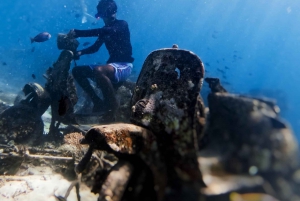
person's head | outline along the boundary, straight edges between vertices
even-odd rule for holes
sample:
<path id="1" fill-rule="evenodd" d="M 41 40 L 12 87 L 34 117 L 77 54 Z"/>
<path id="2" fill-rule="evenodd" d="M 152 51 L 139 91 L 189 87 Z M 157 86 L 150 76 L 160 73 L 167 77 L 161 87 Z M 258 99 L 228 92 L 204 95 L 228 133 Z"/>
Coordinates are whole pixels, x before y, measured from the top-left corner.
<path id="1" fill-rule="evenodd" d="M 117 6 L 114 0 L 100 0 L 97 6 L 97 9 L 98 13 L 94 16 L 97 18 L 101 18 L 103 19 L 105 23 L 114 20 L 116 18 Z"/>

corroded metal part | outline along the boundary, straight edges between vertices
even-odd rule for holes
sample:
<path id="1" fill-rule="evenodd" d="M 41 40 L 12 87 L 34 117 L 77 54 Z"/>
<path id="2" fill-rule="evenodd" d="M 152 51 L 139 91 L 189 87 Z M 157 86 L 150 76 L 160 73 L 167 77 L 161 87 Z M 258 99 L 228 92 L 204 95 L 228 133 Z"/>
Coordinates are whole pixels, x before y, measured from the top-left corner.
<path id="1" fill-rule="evenodd" d="M 198 168 L 197 155 L 197 141 L 201 136 L 202 132 L 199 125 L 203 125 L 204 113 L 203 106 L 198 106 L 199 94 L 203 82 L 204 72 L 204 66 L 200 59 L 193 53 L 189 51 L 171 48 L 173 49 L 163 49 L 152 52 L 145 61 L 137 82 L 136 87 L 131 102 L 133 106 L 131 119 L 133 123 L 140 125 L 149 129 L 156 135 L 160 154 L 165 162 L 168 176 L 168 186 L 170 189 L 168 197 L 185 195 L 184 188 L 188 186 L 197 194 L 199 186 L 204 185 L 201 178 L 201 174 Z M 202 120 L 199 120 L 201 116 Z"/>
<path id="2" fill-rule="evenodd" d="M 221 92 L 225 93 L 227 92 L 225 88 L 221 85 L 219 78 L 205 78 L 205 80 L 209 85 L 210 88 L 213 93 L 220 92 L 221 94 Z"/>
<path id="3" fill-rule="evenodd" d="M 122 200 L 122 198 L 130 178 L 133 172 L 133 168 L 131 164 L 130 163 L 126 161 L 120 160 L 111 170 L 102 186 L 101 191 L 100 189 L 98 201 L 118 201 Z"/>
<path id="4" fill-rule="evenodd" d="M 78 49 L 79 43 L 75 38 L 72 38 L 66 34 L 59 33 L 57 36 L 57 45 L 58 49 L 63 50 L 71 50 L 72 52 L 76 52 L 77 47 Z"/>
<path id="5" fill-rule="evenodd" d="M 50 135 L 53 131 L 55 134 L 55 122 L 62 122 L 67 124 L 70 123 L 75 123 L 75 118 L 73 115 L 74 109 L 74 105 L 77 103 L 78 99 L 74 80 L 72 76 L 69 72 L 72 59 L 73 59 L 73 55 L 72 51 L 67 50 L 63 50 L 60 55 L 57 61 L 53 65 L 53 66 L 48 69 L 45 76 L 47 78 L 47 82 L 45 85 L 45 89 L 49 92 L 51 99 L 51 110 L 52 118 L 50 130 Z M 58 114 L 59 102 L 62 96 L 66 96 L 69 100 L 68 109 L 65 115 L 61 116 Z"/>
<path id="6" fill-rule="evenodd" d="M 136 196 L 146 196 L 141 194 L 137 190 L 139 185 L 146 186 L 142 182 L 146 182 L 148 187 L 142 192 L 150 196 L 157 196 L 161 201 L 164 196 L 167 180 L 166 173 L 167 175 L 167 170 L 159 152 L 156 139 L 152 132 L 144 128 L 131 124 L 118 123 L 120 124 L 114 124 L 98 126 L 94 127 L 88 131 L 82 143 L 87 143 L 94 148 L 111 152 L 123 160 L 129 161 L 134 168 L 134 175 L 142 178 L 138 181 L 130 181 L 131 187 L 133 189 L 131 193 L 135 192 Z M 83 168 L 82 161 L 89 156 L 86 155 L 79 164 Z M 155 185 L 155 192 L 149 194 L 153 189 Z M 147 179 L 142 179 L 147 175 Z M 154 184 L 150 184 L 152 180 Z"/>
<path id="7" fill-rule="evenodd" d="M 22 90 L 25 96 L 27 98 L 25 99 L 18 99 L 18 96 L 13 104 L 16 105 L 20 103 L 28 105 L 36 109 L 34 109 L 37 114 L 37 115 L 42 116 L 46 111 L 50 105 L 51 100 L 48 92 L 44 90 L 44 88 L 40 85 L 37 83 L 32 82 L 25 84 L 25 85 Z M 21 102 L 16 102 L 19 100 Z M 26 99 L 29 100 L 26 102 Z"/>
<path id="8" fill-rule="evenodd" d="M 209 109 L 209 114 L 205 133 L 210 139 L 210 145 L 201 153 L 208 153 L 219 157 L 223 165 L 225 171 L 231 174 L 242 175 L 256 175 L 260 176 L 271 186 L 266 193 L 270 194 L 282 200 L 292 200 L 291 198 L 299 195 L 299 185 L 294 178 L 296 173 L 299 169 L 298 156 L 298 143 L 288 125 L 281 120 L 272 106 L 266 102 L 251 98 L 225 93 L 212 93 L 208 95 Z"/>
<path id="9" fill-rule="evenodd" d="M 33 141 L 39 137 L 43 135 L 44 125 L 41 117 L 33 117 L 29 115 L 35 109 L 30 107 L 22 105 L 17 105 L 19 106 L 14 106 L 7 109 L 0 115 L 0 131 L 1 137 L 0 142 L 5 144 L 12 140 L 18 143 L 28 143 L 28 140 Z"/>
<path id="10" fill-rule="evenodd" d="M 46 90 L 52 95 L 52 93 L 59 93 L 58 96 L 61 96 L 63 92 L 66 92 L 68 83 L 67 84 L 69 73 L 70 65 L 73 58 L 73 54 L 72 52 L 67 50 L 63 50 L 60 55 L 58 59 L 53 65 L 53 67 L 50 67 L 46 73 L 47 77 L 48 77 L 48 81 L 45 86 L 46 86 Z M 63 94 L 66 95 L 68 94 Z"/>
<path id="11" fill-rule="evenodd" d="M 0 143 L 6 143 L 11 140 L 13 140 L 17 142 L 28 143 L 28 140 L 34 141 L 35 140 L 43 135 L 43 129 L 44 124 L 41 118 L 42 114 L 46 111 L 50 104 L 50 99 L 49 95 L 39 84 L 35 83 L 29 83 L 24 86 L 23 90 L 25 97 L 24 99 L 19 99 L 15 102 L 14 106 L 8 108 L 0 114 L 0 132 L 1 136 Z"/>
<path id="12" fill-rule="evenodd" d="M 204 131 L 203 133 L 205 126 L 206 122 L 205 107 L 203 100 L 200 96 L 197 99 L 197 101 L 195 109 L 194 124 L 193 123 L 194 128 L 193 128 L 196 133 L 197 138 L 198 148 L 201 150 L 202 147 L 205 146 L 205 138 L 203 141 L 204 135 Z"/>
<path id="13" fill-rule="evenodd" d="M 135 125 L 129 124 L 120 123 L 116 124 L 113 124 L 97 126 L 94 127 L 88 131 L 82 143 L 93 144 L 95 147 L 97 149 L 116 152 L 116 153 L 129 154 L 136 154 L 143 149 L 150 149 L 151 144 L 154 139 L 154 135 L 148 130 L 144 128 Z"/>
<path id="14" fill-rule="evenodd" d="M 257 153 L 261 153 L 262 149 L 269 150 L 267 162 L 264 159 L 265 165 L 261 165 L 255 164 L 259 167 L 262 166 L 261 171 L 276 167 L 276 161 L 280 161 L 284 162 L 284 169 L 290 166 L 293 166 L 296 161 L 292 161 L 297 154 L 298 148 L 297 141 L 289 128 L 277 115 L 270 106 L 265 103 L 252 98 L 242 97 L 238 95 L 216 93 L 208 95 L 209 107 L 209 111 L 208 126 L 206 132 L 210 132 L 216 141 L 225 141 L 235 146 L 235 150 L 239 150 L 239 155 L 243 155 L 240 151 L 244 150 L 248 152 L 253 151 L 253 157 Z M 258 145 L 260 150 L 255 150 L 259 148 L 257 147 L 253 150 L 249 150 L 242 146 L 247 145 Z M 233 150 L 229 149 L 223 150 L 223 146 L 218 148 L 226 153 Z M 255 165 L 254 161 L 263 162 L 252 157 L 247 160 L 253 160 L 253 165 Z M 276 151 L 283 153 L 276 156 Z M 250 167 L 246 167 L 247 170 Z M 239 148 L 244 148 L 240 150 Z"/>
<path id="15" fill-rule="evenodd" d="M 197 98 L 203 82 L 204 70 L 204 66 L 200 59 L 196 55 L 189 51 L 176 49 L 163 49 L 152 52 L 145 61 L 137 82 L 136 87 L 131 102 L 133 106 L 131 119 L 135 123 L 145 126 L 156 132 L 161 132 L 163 130 L 168 133 L 175 132 L 179 132 L 189 126 L 189 125 L 182 126 L 184 120 L 194 116 L 194 109 Z M 179 129 L 179 124 L 181 125 Z"/>
<path id="16" fill-rule="evenodd" d="M 134 82 L 126 81 L 122 83 L 122 84 L 116 91 L 116 96 L 119 103 L 119 107 L 117 111 L 116 120 L 118 122 L 130 123 L 131 108 L 130 101 L 135 87 L 135 83 Z"/>

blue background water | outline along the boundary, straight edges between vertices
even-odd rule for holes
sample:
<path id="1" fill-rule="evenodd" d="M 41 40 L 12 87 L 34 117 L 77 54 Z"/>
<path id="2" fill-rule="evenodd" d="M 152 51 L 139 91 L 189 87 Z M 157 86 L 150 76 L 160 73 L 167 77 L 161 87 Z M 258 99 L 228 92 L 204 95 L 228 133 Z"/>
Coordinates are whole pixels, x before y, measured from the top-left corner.
<path id="1" fill-rule="evenodd" d="M 181 48 L 193 51 L 201 58 L 205 65 L 207 72 L 206 76 L 219 77 L 226 88 L 231 92 L 244 94 L 261 95 L 277 98 L 278 103 L 282 110 L 282 116 L 291 123 L 295 132 L 300 136 L 300 123 L 299 108 L 300 96 L 298 84 L 300 72 L 299 64 L 300 60 L 300 28 L 299 24 L 300 14 L 300 2 L 295 0 L 228 0 L 224 1 L 215 0 L 116 0 L 119 8 L 117 18 L 127 20 L 130 27 L 135 69 L 138 73 L 147 55 L 153 50 L 166 47 L 171 47 L 175 42 Z M 55 62 L 60 52 L 56 46 L 56 33 L 67 33 L 71 28 L 84 29 L 96 28 L 103 26 L 103 22 L 99 20 L 95 26 L 95 19 L 87 15 L 87 23 L 82 23 L 82 15 L 85 11 L 93 16 L 96 11 L 97 0 L 62 0 L 40 1 L 32 0 L 24 1 L 13 0 L 9 1 L 2 1 L 0 6 L 1 16 L 0 39 L 0 82 L 6 86 L 9 90 L 17 92 L 28 82 L 35 81 L 42 84 L 46 81 L 41 77 L 46 69 Z M 97 54 L 82 57 L 78 64 L 104 63 L 108 57 L 107 52 L 103 46 Z M 52 38 L 47 42 L 30 44 L 30 38 L 43 31 L 47 31 L 52 34 Z M 95 38 L 80 38 L 81 44 L 87 41 L 94 42 Z M 32 72 L 37 75 L 36 81 L 31 76 Z M 203 92 L 207 92 L 207 86 L 204 86 Z M 8 65 L 2 65 L 4 61 Z"/>

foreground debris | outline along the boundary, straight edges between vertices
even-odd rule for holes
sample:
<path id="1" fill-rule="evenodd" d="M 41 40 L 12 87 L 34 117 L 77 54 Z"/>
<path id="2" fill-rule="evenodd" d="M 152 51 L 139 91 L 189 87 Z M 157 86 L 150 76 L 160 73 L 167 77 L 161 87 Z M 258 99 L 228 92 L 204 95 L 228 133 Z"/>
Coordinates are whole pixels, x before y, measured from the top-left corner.
<path id="1" fill-rule="evenodd" d="M 288 125 L 280 118 L 279 109 L 273 101 L 248 97 L 229 93 L 222 85 L 218 78 L 205 78 L 212 92 L 208 95 L 208 108 L 205 107 L 199 94 L 204 79 L 204 66 L 200 59 L 190 51 L 182 50 L 174 45 L 174 48 L 163 49 L 152 52 L 146 59 L 134 89 L 130 104 L 124 101 L 123 120 L 130 119 L 131 123 L 117 123 L 93 126 L 86 133 L 86 128 L 75 126 L 64 129 L 64 141 L 42 141 L 37 145 L 4 142 L 0 147 L 0 170 L 1 176 L 0 193 L 1 198 L 9 200 L 21 197 L 30 201 L 28 195 L 38 196 L 37 187 L 31 184 L 37 178 L 45 178 L 48 172 L 53 178 L 60 174 L 62 182 L 56 181 L 55 190 L 51 184 L 46 193 L 49 199 L 70 200 L 110 200 L 114 201 L 129 200 L 159 200 L 231 201 L 248 200 L 275 200 L 293 201 L 300 200 L 300 169 L 298 155 L 298 143 Z M 16 186 L 20 184 L 27 186 L 25 190 L 15 189 L 8 192 L 8 185 Z M 129 101 L 128 89 L 120 88 L 121 92 Z M 36 135 L 31 135 L 31 141 Z M 65 183 L 64 188 L 59 184 Z"/>

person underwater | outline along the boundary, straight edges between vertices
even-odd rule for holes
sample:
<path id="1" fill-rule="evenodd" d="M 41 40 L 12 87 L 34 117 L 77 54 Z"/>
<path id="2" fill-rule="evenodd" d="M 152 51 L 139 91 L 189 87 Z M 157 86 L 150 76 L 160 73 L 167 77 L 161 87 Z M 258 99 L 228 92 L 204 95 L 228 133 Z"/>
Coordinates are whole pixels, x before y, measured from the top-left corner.
<path id="1" fill-rule="evenodd" d="M 132 47 L 130 39 L 130 33 L 128 23 L 123 20 L 119 20 L 116 18 L 117 8 L 117 4 L 112 0 L 101 0 L 97 6 L 97 14 L 94 16 L 98 19 L 101 18 L 105 24 L 102 28 L 86 30 L 81 30 L 73 29 L 67 34 L 71 37 L 97 37 L 97 39 L 93 45 L 84 49 L 77 51 L 74 56 L 77 60 L 82 56 L 88 54 L 92 54 L 98 51 L 104 43 L 109 53 L 109 58 L 105 64 L 101 65 L 94 65 L 78 66 L 73 68 L 72 73 L 74 78 L 80 86 L 91 99 L 94 105 L 93 110 L 94 113 L 102 112 L 111 117 L 115 115 L 115 113 L 118 108 L 118 103 L 115 95 L 114 86 L 119 83 L 124 81 L 128 78 L 132 71 L 134 58 L 132 56 Z M 88 79 L 94 81 L 101 90 L 103 95 L 103 101 L 95 92 Z"/>

